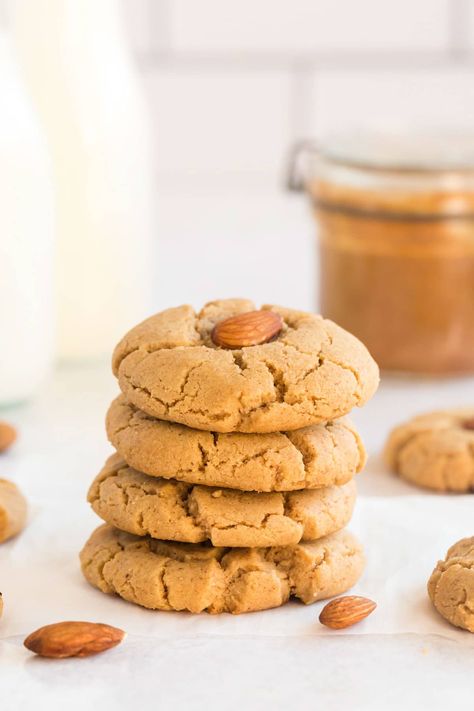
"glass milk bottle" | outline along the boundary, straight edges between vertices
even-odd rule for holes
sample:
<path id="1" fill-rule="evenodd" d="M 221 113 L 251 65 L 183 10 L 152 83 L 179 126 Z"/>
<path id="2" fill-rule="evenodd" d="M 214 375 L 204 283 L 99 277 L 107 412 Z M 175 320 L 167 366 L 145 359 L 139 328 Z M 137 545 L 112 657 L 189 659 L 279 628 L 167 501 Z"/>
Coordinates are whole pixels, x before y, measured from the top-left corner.
<path id="1" fill-rule="evenodd" d="M 56 281 L 59 309 L 59 354 L 62 359 L 93 359 L 108 356 L 116 342 L 131 325 L 149 314 L 153 276 L 153 182 L 151 136 L 147 113 L 133 69 L 115 0 L 16 0 L 14 16 L 16 46 L 26 81 L 43 122 L 53 155 L 56 186 L 58 232 Z"/>
<path id="2" fill-rule="evenodd" d="M 47 146 L 38 121 L 20 79 L 6 34 L 0 26 L 0 299 L 0 406 L 21 402 L 33 394 L 48 373 L 53 356 L 53 242 L 54 232 L 53 187 Z"/>

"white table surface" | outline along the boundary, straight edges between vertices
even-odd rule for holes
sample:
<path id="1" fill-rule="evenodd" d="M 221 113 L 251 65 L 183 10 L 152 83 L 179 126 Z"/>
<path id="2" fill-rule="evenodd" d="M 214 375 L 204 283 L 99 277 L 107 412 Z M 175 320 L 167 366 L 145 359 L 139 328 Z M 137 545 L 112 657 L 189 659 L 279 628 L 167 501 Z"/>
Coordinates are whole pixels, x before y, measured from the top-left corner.
<path id="1" fill-rule="evenodd" d="M 306 607 L 295 602 L 276 610 L 234 617 L 150 612 L 94 590 L 81 577 L 76 554 L 98 521 L 85 502 L 86 488 L 110 451 L 103 427 L 104 413 L 117 388 L 105 365 L 60 369 L 33 404 L 0 412 L 19 428 L 20 438 L 10 452 L 0 458 L 0 475 L 18 482 L 30 502 L 30 523 L 22 535 L 0 547 L 0 585 L 6 606 L 0 624 L 0 710 L 9 711 L 31 707 L 36 710 L 101 708 L 106 709 L 243 709 L 419 709 L 472 708 L 473 691 L 474 635 L 452 628 L 435 613 L 426 596 L 426 581 L 437 560 L 458 537 L 474 534 L 474 499 L 469 496 L 434 496 L 411 487 L 386 472 L 378 456 L 389 427 L 418 411 L 474 403 L 474 380 L 408 380 L 384 378 L 378 393 L 365 409 L 352 413 L 370 453 L 369 466 L 358 478 L 360 497 L 351 527 L 363 539 L 368 559 L 367 571 L 354 591 L 374 598 L 379 604 L 377 611 L 362 623 L 347 631 L 331 632 L 316 622 L 322 603 Z M 63 619 L 87 619 L 115 624 L 129 632 L 124 644 L 102 655 L 82 660 L 51 661 L 35 657 L 21 646 L 24 636 L 39 626 Z"/>

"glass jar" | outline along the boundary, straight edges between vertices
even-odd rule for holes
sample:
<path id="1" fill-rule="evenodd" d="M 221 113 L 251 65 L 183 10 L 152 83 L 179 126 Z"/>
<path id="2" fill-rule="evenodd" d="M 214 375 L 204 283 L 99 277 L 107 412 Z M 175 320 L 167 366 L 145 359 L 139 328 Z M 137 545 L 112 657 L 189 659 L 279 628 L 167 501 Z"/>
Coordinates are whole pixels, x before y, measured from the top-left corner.
<path id="1" fill-rule="evenodd" d="M 350 142 L 341 140 L 322 148 L 305 145 L 298 153 L 299 159 L 304 154 L 303 183 L 311 199 L 318 226 L 320 266 L 319 294 L 321 312 L 360 338 L 383 369 L 428 374 L 457 374 L 474 372 L 474 155 L 474 141 L 458 138 L 397 140 L 381 139 L 357 140 L 358 152 L 347 149 Z"/>

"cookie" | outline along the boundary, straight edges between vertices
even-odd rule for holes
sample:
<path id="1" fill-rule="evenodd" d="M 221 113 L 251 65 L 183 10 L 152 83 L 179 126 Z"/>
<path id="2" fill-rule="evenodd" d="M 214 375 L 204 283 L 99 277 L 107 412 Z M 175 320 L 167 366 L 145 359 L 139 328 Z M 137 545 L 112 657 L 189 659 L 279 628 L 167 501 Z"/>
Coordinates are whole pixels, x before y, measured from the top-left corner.
<path id="1" fill-rule="evenodd" d="M 94 531 L 80 554 L 82 569 L 87 580 L 104 593 L 117 594 L 127 600 L 151 609 L 217 613 L 228 612 L 236 614 L 276 607 L 283 604 L 293 595 L 307 604 L 344 592 L 356 583 L 363 571 L 364 557 L 360 544 L 346 531 L 338 532 L 312 543 L 302 543 L 292 546 L 261 548 L 226 548 L 200 544 L 170 543 L 151 538 L 142 538 L 120 531 L 106 524 Z"/>
<path id="2" fill-rule="evenodd" d="M 0 543 L 5 541 L 18 534 L 26 526 L 27 512 L 27 505 L 26 500 L 16 485 L 11 481 L 4 479 L 0 479 Z"/>
<path id="3" fill-rule="evenodd" d="M 453 625 L 474 632 L 474 536 L 460 540 L 449 549 L 444 561 L 439 561 L 428 582 L 428 594 L 434 606 L 443 617 Z"/>
<path id="4" fill-rule="evenodd" d="M 343 486 L 283 493 L 249 493 L 235 490 L 200 486 L 146 475 L 127 466 L 118 455 L 112 455 L 91 486 L 87 497 L 95 512 L 109 524 L 133 534 L 168 540 L 195 543 L 210 540 L 214 546 L 247 547 L 281 546 L 295 544 L 302 540 L 315 540 L 341 529 L 347 524 L 351 517 L 356 495 L 355 483 L 351 481 Z"/>
<path id="5" fill-rule="evenodd" d="M 252 434 L 234 433 L 227 434 L 207 432 L 153 418 L 127 404 L 123 394 L 113 402 L 108 411 L 106 425 L 109 440 L 130 466 L 149 475 L 182 480 L 190 483 L 227 487 L 249 491 L 285 491 L 332 486 L 344 484 L 364 467 L 366 456 L 360 437 L 350 422 L 344 419 L 283 433 Z"/>
<path id="6" fill-rule="evenodd" d="M 343 416 L 355 406 L 361 406 L 375 393 L 379 378 L 377 365 L 361 342 L 332 322 L 316 315 L 274 306 L 263 306 L 263 310 L 270 310 L 282 317 L 282 330 L 271 342 L 234 349 L 218 347 L 211 338 L 215 326 L 231 316 L 255 310 L 251 301 L 237 299 L 210 302 L 197 315 L 190 306 L 172 308 L 154 315 L 128 332 L 115 349 L 113 356 L 113 370 L 127 399 L 145 412 L 158 418 L 181 423 L 194 428 L 218 432 L 245 432 L 262 433 L 292 430 Z"/>
<path id="7" fill-rule="evenodd" d="M 403 478 L 419 486 L 438 491 L 467 492 L 474 490 L 474 408 L 440 411 L 421 415 L 397 427 L 391 432 L 385 448 L 385 458 L 389 467 Z"/>

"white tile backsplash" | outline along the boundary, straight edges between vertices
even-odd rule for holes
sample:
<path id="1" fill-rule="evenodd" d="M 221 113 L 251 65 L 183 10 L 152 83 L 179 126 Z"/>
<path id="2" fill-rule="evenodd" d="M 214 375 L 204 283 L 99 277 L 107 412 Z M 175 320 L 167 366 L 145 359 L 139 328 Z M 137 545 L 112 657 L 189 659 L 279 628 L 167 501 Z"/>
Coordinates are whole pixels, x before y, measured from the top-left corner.
<path id="1" fill-rule="evenodd" d="M 125 32 L 129 40 L 131 46 L 135 52 L 145 52 L 150 51 L 152 44 L 152 39 L 156 36 L 158 28 L 151 27 L 150 4 L 149 0 L 120 0 L 119 4 L 122 16 L 122 20 Z"/>
<path id="2" fill-rule="evenodd" d="M 462 3 L 462 8 L 467 16 L 467 20 L 465 23 L 465 29 L 459 33 L 461 34 L 460 41 L 461 41 L 465 38 L 465 42 L 471 54 L 474 55 L 474 3 L 470 0 L 457 0 Z"/>
<path id="3" fill-rule="evenodd" d="M 448 0 L 238 0 L 170 0 L 171 16 L 171 41 L 175 51 L 244 51 L 261 52 L 270 51 L 299 53 L 325 50 L 346 51 L 350 50 L 377 51 L 414 49 L 421 50 L 445 49 L 448 41 Z"/>
<path id="4" fill-rule="evenodd" d="M 472 126 L 474 117 L 474 0 L 232 0 L 121 0 L 127 30 L 140 67 L 152 113 L 156 147 L 156 171 L 159 185 L 187 191 L 202 187 L 247 190 L 249 195 L 264 186 L 271 189 L 283 184 L 283 172 L 288 148 L 296 139 L 353 128 L 396 129 L 443 125 Z"/>
<path id="5" fill-rule="evenodd" d="M 413 71 L 386 71 L 368 72 L 351 71 L 315 73 L 309 88 L 311 96 L 306 125 L 311 135 L 320 135 L 362 128 L 376 131 L 419 130 L 451 127 L 470 128 L 474 125 L 474 85 L 472 68 L 442 68 Z"/>
<path id="6" fill-rule="evenodd" d="M 212 71 L 199 71 L 171 68 L 157 69 L 144 78 L 152 109 L 156 148 L 156 169 L 158 177 L 165 183 L 180 176 L 187 185 L 200 185 L 203 180 L 219 186 L 224 182 L 236 180 L 251 187 L 262 182 L 275 186 L 282 164 L 282 156 L 287 148 L 289 136 L 289 101 L 290 79 L 288 72 L 244 71 L 222 71 L 217 67 Z"/>
<path id="7" fill-rule="evenodd" d="M 175 192 L 162 188 L 157 195 L 158 224 L 157 229 L 158 248 L 156 296 L 155 309 L 164 308 L 172 304 L 189 303 L 197 306 L 211 299 L 227 297 L 244 296 L 254 299 L 256 303 L 277 303 L 310 310 L 315 309 L 316 299 L 315 275 L 316 271 L 315 229 L 307 202 L 301 196 L 266 190 L 242 191 L 209 190 L 191 191 L 182 188 Z"/>

